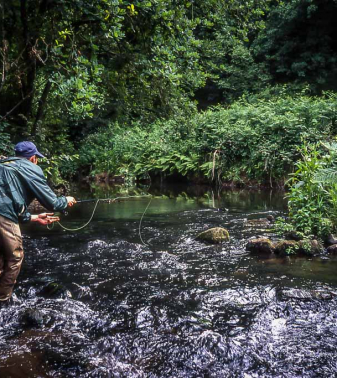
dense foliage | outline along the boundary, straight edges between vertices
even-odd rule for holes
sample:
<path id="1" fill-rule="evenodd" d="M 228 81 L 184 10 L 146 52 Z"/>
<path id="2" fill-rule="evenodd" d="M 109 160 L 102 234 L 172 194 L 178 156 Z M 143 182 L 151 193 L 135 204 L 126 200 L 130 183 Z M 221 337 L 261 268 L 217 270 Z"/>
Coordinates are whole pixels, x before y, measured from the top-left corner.
<path id="1" fill-rule="evenodd" d="M 336 0 L 250 0 L 244 1 L 198 0 L 90 0 L 1 0 L 0 5 L 0 43 L 1 71 L 0 94 L 0 153 L 9 153 L 13 142 L 24 139 L 33 139 L 49 158 L 46 168 L 55 181 L 80 171 L 92 174 L 107 171 L 111 173 L 179 175 L 207 180 L 254 180 L 272 183 L 283 179 L 299 155 L 296 148 L 303 140 L 315 142 L 335 135 L 335 96 L 322 96 L 322 90 L 334 91 L 336 87 L 336 32 L 333 21 L 337 13 Z M 279 84 L 289 83 L 286 92 Z"/>
<path id="2" fill-rule="evenodd" d="M 3 118 L 10 122 L 13 139 L 31 136 L 40 142 L 46 139 L 50 141 L 58 134 L 73 141 L 90 131 L 99 122 L 104 123 L 104 119 L 117 119 L 125 123 L 138 118 L 145 122 L 153 121 L 159 117 L 167 118 L 179 112 L 187 113 L 195 108 L 193 98 L 197 89 L 204 87 L 207 78 L 215 75 L 205 69 L 211 64 L 204 61 L 211 58 L 208 41 L 213 40 L 213 35 L 225 33 L 225 39 L 231 48 L 244 39 L 249 31 L 262 27 L 261 18 L 268 0 L 250 0 L 243 4 L 239 1 L 224 2 L 217 0 L 203 2 L 150 0 L 144 1 L 95 0 L 89 2 L 85 1 L 12 0 L 1 2 L 1 37 L 2 77 L 0 91 L 0 108 Z M 215 47 L 223 49 L 225 45 L 220 40 Z M 230 51 L 226 48 L 221 54 L 229 55 Z M 89 122 L 94 116 L 96 121 Z"/>
<path id="3" fill-rule="evenodd" d="M 253 42 L 252 50 L 258 62 L 263 62 L 267 65 L 274 80 L 281 82 L 310 83 L 313 90 L 317 92 L 321 89 L 335 89 L 337 81 L 337 70 L 336 66 L 337 58 L 337 31 L 335 24 L 337 2 L 333 0 L 294 0 L 290 1 L 281 1 L 278 6 L 274 7 L 269 14 L 266 27 Z"/>
<path id="4" fill-rule="evenodd" d="M 327 139 L 337 132 L 337 109 L 336 94 L 327 94 L 321 98 L 304 95 L 289 96 L 282 89 L 279 94 L 271 96 L 269 92 L 264 96 L 243 99 L 233 104 L 230 108 L 219 107 L 195 114 L 191 117 L 177 117 L 169 121 L 158 121 L 145 128 L 135 124 L 127 131 L 115 122 L 106 130 L 101 130 L 87 138 L 83 144 L 80 161 L 81 165 L 91 165 L 99 171 L 107 171 L 117 174 L 136 174 L 141 175 L 174 174 L 220 181 L 230 180 L 241 181 L 245 180 L 268 181 L 272 186 L 275 181 L 281 181 L 293 168 L 295 161 L 299 158 L 298 147 L 305 141 L 312 143 Z"/>
<path id="5" fill-rule="evenodd" d="M 296 163 L 296 170 L 291 176 L 288 182 L 289 188 L 288 196 L 289 217 L 287 221 L 279 220 L 278 225 L 279 230 L 284 231 L 296 231 L 305 237 L 318 236 L 324 240 L 333 232 L 337 231 L 337 181 L 336 177 L 337 161 L 337 143 L 321 143 L 319 144 L 305 144 L 300 150 L 302 158 Z"/>

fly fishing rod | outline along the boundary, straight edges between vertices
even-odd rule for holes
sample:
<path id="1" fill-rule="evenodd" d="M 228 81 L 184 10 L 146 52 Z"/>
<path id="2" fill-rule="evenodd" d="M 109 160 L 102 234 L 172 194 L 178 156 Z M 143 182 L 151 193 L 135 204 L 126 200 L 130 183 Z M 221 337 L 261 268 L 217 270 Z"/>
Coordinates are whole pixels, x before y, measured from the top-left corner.
<path id="1" fill-rule="evenodd" d="M 145 195 L 141 196 L 129 196 L 110 198 L 94 198 L 90 199 L 76 200 L 77 205 L 78 204 L 83 203 L 89 203 L 98 201 L 101 202 L 106 202 L 110 203 L 115 202 L 121 199 L 138 198 L 146 198 L 153 197 L 150 195 Z"/>

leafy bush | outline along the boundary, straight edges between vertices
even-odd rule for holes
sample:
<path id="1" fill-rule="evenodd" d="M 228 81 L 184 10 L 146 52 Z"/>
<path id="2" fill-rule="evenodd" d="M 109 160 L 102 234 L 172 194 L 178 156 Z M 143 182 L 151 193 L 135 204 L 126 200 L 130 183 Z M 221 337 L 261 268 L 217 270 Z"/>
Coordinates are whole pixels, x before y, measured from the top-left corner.
<path id="1" fill-rule="evenodd" d="M 0 155 L 5 155 L 5 156 L 11 152 L 13 148 L 12 144 L 10 140 L 10 136 L 9 134 L 5 132 L 5 128 L 8 126 L 7 123 L 3 122 L 0 122 Z"/>
<path id="2" fill-rule="evenodd" d="M 313 143 L 327 139 L 336 132 L 336 122 L 337 116 L 336 95 L 328 94 L 323 97 L 311 97 L 303 93 L 291 96 L 281 91 L 278 95 L 270 98 L 244 98 L 230 107 L 216 107 L 200 113 L 195 112 L 192 116 L 184 118 L 180 116 L 169 120 L 158 120 L 150 125 L 134 123 L 129 127 L 115 123 L 93 135 L 89 136 L 82 144 L 80 164 L 91 166 L 93 174 L 106 171 L 118 174 L 122 172 L 137 175 L 148 173 L 175 174 L 204 177 L 210 180 L 256 180 L 260 182 L 282 180 L 293 168 L 294 162 L 301 156 L 297 148 L 304 142 Z"/>
<path id="3" fill-rule="evenodd" d="M 336 146 L 331 149 L 329 145 L 320 144 L 312 145 L 304 144 L 300 151 L 303 158 L 296 163 L 296 170 L 288 181 L 289 191 L 287 194 L 289 211 L 289 218 L 287 221 L 279 220 L 277 226 L 280 231 L 296 231 L 300 233 L 304 236 L 314 235 L 324 239 L 331 233 L 336 230 L 337 224 L 337 181 L 332 179 L 329 173 L 333 168 L 337 169 L 337 151 Z"/>

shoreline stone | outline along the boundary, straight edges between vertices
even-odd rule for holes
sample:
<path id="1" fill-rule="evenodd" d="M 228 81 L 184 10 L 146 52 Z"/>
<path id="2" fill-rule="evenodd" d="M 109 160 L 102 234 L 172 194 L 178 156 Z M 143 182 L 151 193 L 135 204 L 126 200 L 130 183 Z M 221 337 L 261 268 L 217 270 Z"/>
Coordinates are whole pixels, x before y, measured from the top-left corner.
<path id="1" fill-rule="evenodd" d="M 330 245 L 327 249 L 327 252 L 330 254 L 337 254 L 337 244 L 332 244 L 334 245 Z"/>

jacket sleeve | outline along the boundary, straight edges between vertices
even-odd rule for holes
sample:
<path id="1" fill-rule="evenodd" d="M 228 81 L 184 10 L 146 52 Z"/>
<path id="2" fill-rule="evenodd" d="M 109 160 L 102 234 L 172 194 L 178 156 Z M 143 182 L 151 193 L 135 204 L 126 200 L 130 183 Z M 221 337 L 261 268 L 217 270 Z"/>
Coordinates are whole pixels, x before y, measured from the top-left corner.
<path id="1" fill-rule="evenodd" d="M 58 198 L 48 185 L 45 176 L 40 168 L 35 166 L 36 171 L 29 183 L 30 188 L 32 193 L 41 204 L 43 206 L 50 211 L 60 211 L 65 209 L 68 205 L 66 197 L 62 196 Z"/>
<path id="2" fill-rule="evenodd" d="M 26 210 L 23 214 L 19 214 L 18 217 L 19 223 L 26 223 L 30 222 L 31 218 L 31 214 L 27 211 Z"/>

